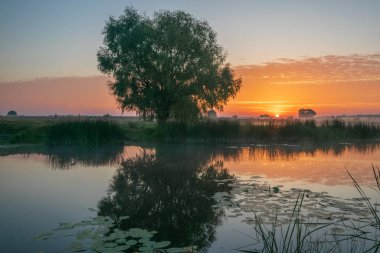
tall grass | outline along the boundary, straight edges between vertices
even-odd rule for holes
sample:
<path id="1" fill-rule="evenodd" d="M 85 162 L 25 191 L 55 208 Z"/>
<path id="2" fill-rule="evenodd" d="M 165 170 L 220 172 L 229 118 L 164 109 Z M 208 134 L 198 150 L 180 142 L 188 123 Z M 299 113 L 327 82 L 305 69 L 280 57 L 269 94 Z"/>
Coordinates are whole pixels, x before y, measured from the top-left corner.
<path id="1" fill-rule="evenodd" d="M 187 122 L 168 122 L 164 124 L 158 125 L 156 136 L 157 140 L 176 142 L 186 141 L 199 142 L 229 142 L 233 141 L 240 142 L 246 142 L 259 140 L 264 141 L 327 141 L 325 140 L 333 141 L 351 139 L 367 139 L 380 137 L 380 128 L 366 123 L 347 123 L 338 120 L 330 121 L 326 121 L 318 126 L 314 120 L 300 121 L 287 121 L 279 123 L 275 121 L 270 121 L 265 124 L 255 124 L 249 121 L 217 120 L 219 121 L 204 121 L 185 123 Z"/>
<path id="2" fill-rule="evenodd" d="M 57 144 L 62 145 L 77 145 L 90 146 L 108 144 L 120 144 L 124 142 L 124 135 L 123 131 L 120 126 L 115 123 L 108 121 L 102 121 L 98 120 L 94 121 L 86 120 L 88 121 L 62 121 L 48 126 L 47 131 L 47 143 L 55 145 Z"/>
<path id="3" fill-rule="evenodd" d="M 299 195 L 293 208 L 290 220 L 284 231 L 283 227 L 277 228 L 277 216 L 271 226 L 265 225 L 261 219 L 255 215 L 255 221 L 254 230 L 256 234 L 256 239 L 261 248 L 253 250 L 235 249 L 238 251 L 248 253 L 254 253 L 258 252 L 267 253 L 275 253 L 279 252 L 284 253 L 319 252 L 333 251 L 334 247 L 329 240 L 318 241 L 319 237 L 314 235 L 318 232 L 341 221 L 342 220 L 330 223 L 306 223 L 302 221 L 301 209 L 305 195 L 304 193 Z M 316 228 L 309 228 L 312 226 L 316 226 Z"/>
<path id="4" fill-rule="evenodd" d="M 364 190 L 350 172 L 346 170 L 348 174 L 351 178 L 355 187 L 361 196 L 372 216 L 367 217 L 367 225 L 371 227 L 375 228 L 375 232 L 373 234 L 367 235 L 363 237 L 364 234 L 360 228 L 356 227 L 352 228 L 359 234 L 361 238 L 368 241 L 374 245 L 364 252 L 378 252 L 380 249 L 380 240 L 379 236 L 380 230 L 380 220 L 379 211 L 376 207 L 370 200 Z M 372 164 L 372 168 L 377 188 L 376 190 L 380 195 L 380 170 L 373 165 Z"/>
<path id="5" fill-rule="evenodd" d="M 171 121 L 161 124 L 143 121 L 125 121 L 118 124 L 107 121 L 97 120 L 56 121 L 20 120 L 11 121 L 5 120 L 0 120 L 0 143 L 42 143 L 46 142 L 52 144 L 73 144 L 88 145 L 120 142 L 124 138 L 129 141 L 178 142 L 203 143 L 240 143 L 248 143 L 257 141 L 266 142 L 274 142 L 278 141 L 295 142 L 307 141 L 318 142 L 334 142 L 344 140 L 360 139 L 360 140 L 380 138 L 380 127 L 361 122 L 355 123 L 349 123 L 337 120 L 327 121 L 318 124 L 312 120 L 301 121 L 297 120 L 273 120 L 260 122 L 247 120 L 225 120 L 221 119 L 214 121 L 203 120 L 201 121 L 185 122 Z"/>

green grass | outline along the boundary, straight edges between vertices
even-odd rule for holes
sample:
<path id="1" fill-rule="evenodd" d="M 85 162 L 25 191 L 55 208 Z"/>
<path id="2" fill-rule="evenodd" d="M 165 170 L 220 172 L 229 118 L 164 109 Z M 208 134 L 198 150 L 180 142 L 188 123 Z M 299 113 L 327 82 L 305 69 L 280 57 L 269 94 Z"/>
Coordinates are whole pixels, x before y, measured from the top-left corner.
<path id="1" fill-rule="evenodd" d="M 37 143 L 41 143 L 45 142 L 45 134 L 46 128 L 49 124 L 48 121 L 36 120 L 31 121 L 33 122 L 22 120 L 8 119 L 6 120 L 0 120 L 0 144 L 8 144 L 23 143 L 32 144 Z"/>

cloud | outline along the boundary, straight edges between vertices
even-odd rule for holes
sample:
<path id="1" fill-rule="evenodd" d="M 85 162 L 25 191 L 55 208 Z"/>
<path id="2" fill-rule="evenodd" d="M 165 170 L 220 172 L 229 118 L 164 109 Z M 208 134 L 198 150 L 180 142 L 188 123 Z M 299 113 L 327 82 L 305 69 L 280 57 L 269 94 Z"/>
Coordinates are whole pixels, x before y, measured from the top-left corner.
<path id="1" fill-rule="evenodd" d="M 364 55 L 356 54 L 345 56 L 330 55 L 321 57 L 312 57 L 295 60 L 295 59 L 280 58 L 275 61 L 260 65 L 249 65 L 236 67 L 235 71 L 246 79 L 250 79 L 258 81 L 263 80 L 272 84 L 325 84 L 351 82 L 364 82 L 380 81 L 380 53 Z"/>

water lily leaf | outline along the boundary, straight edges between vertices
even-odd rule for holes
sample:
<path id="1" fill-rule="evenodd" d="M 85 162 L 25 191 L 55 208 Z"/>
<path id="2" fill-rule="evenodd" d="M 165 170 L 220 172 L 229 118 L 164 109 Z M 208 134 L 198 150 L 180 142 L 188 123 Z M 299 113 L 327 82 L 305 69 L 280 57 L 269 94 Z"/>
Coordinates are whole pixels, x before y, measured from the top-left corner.
<path id="1" fill-rule="evenodd" d="M 125 245 L 132 246 L 136 245 L 137 243 L 137 241 L 135 240 L 128 240 L 125 244 Z"/>
<path id="2" fill-rule="evenodd" d="M 109 243 L 105 243 L 103 246 L 106 248 L 114 248 L 118 246 L 118 244 L 117 243 L 107 242 Z"/>
<path id="3" fill-rule="evenodd" d="M 84 240 L 90 238 L 92 238 L 92 231 L 90 230 L 85 230 L 83 231 L 78 231 L 77 236 L 76 234 L 76 239 L 79 240 Z"/>
<path id="4" fill-rule="evenodd" d="M 40 240 L 45 240 L 49 239 L 50 236 L 53 235 L 53 232 L 45 232 L 47 233 L 42 233 L 36 236 L 35 235 L 35 239 Z"/>
<path id="5" fill-rule="evenodd" d="M 119 244 L 124 244 L 128 241 L 124 238 L 120 238 L 115 241 L 115 242 Z"/>
<path id="6" fill-rule="evenodd" d="M 82 243 L 78 242 L 74 242 L 70 244 L 67 248 L 67 249 L 72 251 L 75 252 L 79 252 L 87 250 L 87 246 L 86 248 Z"/>
<path id="7" fill-rule="evenodd" d="M 183 252 L 183 249 L 181 248 L 171 248 L 164 250 L 168 253 L 178 253 Z"/>
<path id="8" fill-rule="evenodd" d="M 164 248 L 170 245 L 172 243 L 169 241 L 160 241 L 162 242 L 157 242 L 155 243 L 154 248 Z"/>
<path id="9" fill-rule="evenodd" d="M 59 223 L 60 225 L 58 229 L 59 230 L 67 230 L 72 229 L 80 225 L 79 223 L 69 223 L 61 222 Z"/>
<path id="10" fill-rule="evenodd" d="M 139 228 L 132 228 L 127 231 L 129 236 L 136 238 L 149 238 L 153 237 L 153 233 L 152 235 L 149 231 Z"/>
<path id="11" fill-rule="evenodd" d="M 153 252 L 154 249 L 152 247 L 148 247 L 142 246 L 144 247 L 140 247 L 139 250 L 141 252 Z"/>
<path id="12" fill-rule="evenodd" d="M 129 248 L 131 247 L 127 245 L 121 245 L 123 246 L 118 246 L 113 249 L 120 251 L 124 251 L 128 249 Z"/>

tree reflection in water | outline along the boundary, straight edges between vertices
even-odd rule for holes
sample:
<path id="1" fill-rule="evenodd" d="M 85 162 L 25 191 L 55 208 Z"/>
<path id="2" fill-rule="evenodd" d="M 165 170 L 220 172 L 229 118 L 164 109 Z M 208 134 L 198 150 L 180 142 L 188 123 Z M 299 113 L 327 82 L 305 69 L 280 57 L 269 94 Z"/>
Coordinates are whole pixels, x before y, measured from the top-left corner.
<path id="1" fill-rule="evenodd" d="M 215 180 L 234 178 L 224 166 L 222 162 L 213 161 L 209 158 L 213 156 L 200 151 L 195 152 L 194 148 L 183 147 L 175 150 L 157 148 L 155 154 L 143 152 L 134 158 L 123 161 L 121 165 L 110 184 L 108 194 L 98 203 L 99 215 L 110 216 L 116 219 L 121 216 L 129 216 L 130 218 L 119 223 L 120 229 L 125 230 L 135 227 L 159 231 L 154 240 L 168 240 L 172 242 L 171 246 L 180 247 L 195 245 L 201 250 L 206 250 L 215 239 L 215 232 L 224 215 L 223 211 L 212 207 L 215 202 L 212 196 L 219 191 L 229 191 L 228 186 L 219 184 Z"/>

